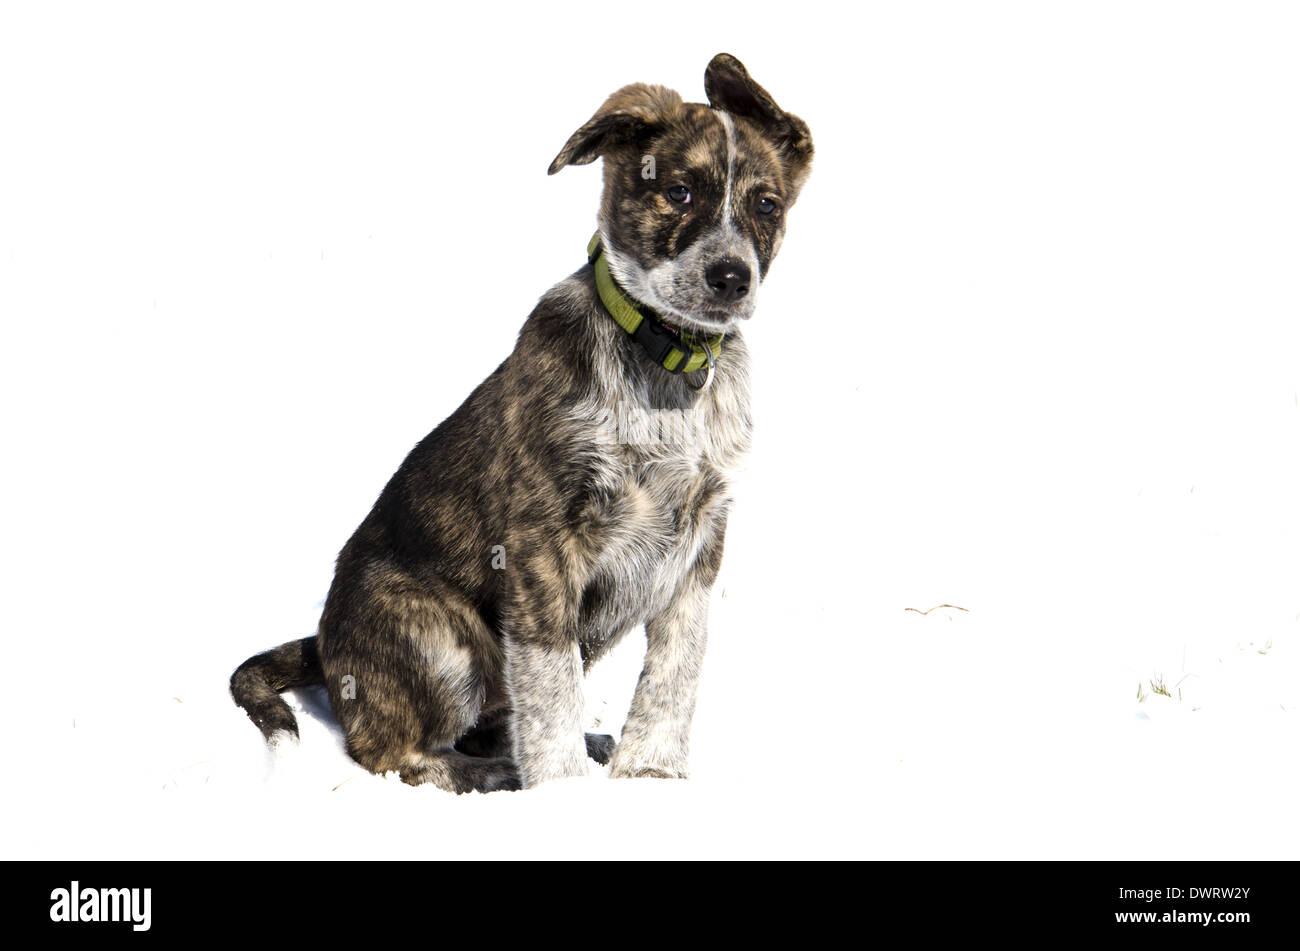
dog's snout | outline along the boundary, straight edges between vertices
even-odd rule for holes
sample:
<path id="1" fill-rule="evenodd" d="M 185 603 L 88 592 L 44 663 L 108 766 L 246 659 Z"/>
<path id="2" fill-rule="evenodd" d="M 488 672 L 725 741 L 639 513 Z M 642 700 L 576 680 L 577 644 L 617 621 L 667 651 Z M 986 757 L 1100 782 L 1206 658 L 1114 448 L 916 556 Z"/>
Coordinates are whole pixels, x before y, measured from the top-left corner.
<path id="1" fill-rule="evenodd" d="M 729 302 L 739 299 L 748 293 L 751 279 L 751 272 L 748 266 L 735 260 L 722 260 L 709 267 L 705 272 L 705 281 L 718 299 Z"/>

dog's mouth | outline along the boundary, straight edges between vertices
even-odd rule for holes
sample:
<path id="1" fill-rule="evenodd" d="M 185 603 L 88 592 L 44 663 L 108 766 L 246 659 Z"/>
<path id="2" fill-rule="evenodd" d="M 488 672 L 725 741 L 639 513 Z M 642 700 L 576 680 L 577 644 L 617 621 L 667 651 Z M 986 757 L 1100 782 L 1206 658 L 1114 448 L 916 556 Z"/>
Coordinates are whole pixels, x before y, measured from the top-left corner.
<path id="1" fill-rule="evenodd" d="M 723 311 L 709 312 L 687 318 L 675 315 L 668 318 L 660 317 L 660 323 L 678 335 L 695 332 L 724 333 L 731 331 L 742 316 Z M 743 315 L 744 320 L 749 315 Z"/>
<path id="2" fill-rule="evenodd" d="M 699 289 L 687 282 L 685 287 L 679 287 L 675 283 L 665 287 L 649 287 L 653 299 L 646 303 L 664 318 L 688 331 L 716 333 L 733 331 L 741 321 L 750 318 L 754 309 L 752 296 L 740 302 L 724 304 L 707 299 L 711 295 L 701 294 Z"/>
<path id="3" fill-rule="evenodd" d="M 728 331 L 732 326 L 735 320 L 727 319 L 697 319 L 687 322 L 675 317 L 670 320 L 660 318 L 660 323 L 670 331 L 680 336 L 684 333 L 689 334 L 695 331 L 706 330 L 714 333 Z"/>

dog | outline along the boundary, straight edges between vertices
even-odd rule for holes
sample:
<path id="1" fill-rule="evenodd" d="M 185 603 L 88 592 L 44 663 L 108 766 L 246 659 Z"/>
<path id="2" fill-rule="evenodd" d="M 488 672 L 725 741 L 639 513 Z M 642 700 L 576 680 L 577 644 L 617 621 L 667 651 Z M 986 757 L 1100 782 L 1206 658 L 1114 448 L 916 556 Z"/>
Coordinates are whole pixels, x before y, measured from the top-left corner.
<path id="1" fill-rule="evenodd" d="M 616 91 L 565 143 L 548 172 L 603 159 L 603 195 L 586 263 L 543 296 L 521 329 L 514 351 L 455 412 L 412 450 L 340 554 L 316 634 L 251 657 L 230 678 L 231 694 L 272 744 L 297 741 L 298 724 L 280 692 L 324 683 L 351 757 L 368 770 L 457 792 L 511 790 L 587 773 L 589 758 L 608 766 L 611 777 L 686 778 L 689 734 L 705 645 L 709 594 L 720 567 L 731 500 L 729 476 L 751 443 L 750 358 L 739 326 L 752 316 L 759 288 L 781 244 L 787 216 L 810 171 L 814 149 L 807 123 L 780 108 L 734 56 L 718 54 L 704 72 L 707 104 L 689 103 L 663 85 L 632 84 Z M 583 675 L 629 631 L 643 625 L 647 644 L 643 667 L 620 739 L 583 733 Z"/>

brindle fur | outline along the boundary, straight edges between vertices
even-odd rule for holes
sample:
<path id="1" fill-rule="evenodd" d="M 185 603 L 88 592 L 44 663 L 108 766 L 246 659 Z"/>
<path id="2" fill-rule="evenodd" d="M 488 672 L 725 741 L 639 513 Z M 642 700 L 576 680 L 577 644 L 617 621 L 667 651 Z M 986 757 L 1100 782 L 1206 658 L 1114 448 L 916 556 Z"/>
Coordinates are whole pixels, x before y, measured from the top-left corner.
<path id="1" fill-rule="evenodd" d="M 709 105 L 686 103 L 672 90 L 639 84 L 619 89 L 568 141 L 549 170 L 605 159 L 599 226 L 613 274 L 628 293 L 687 331 L 728 331 L 712 385 L 700 392 L 654 363 L 604 312 L 588 264 L 545 294 L 520 331 L 516 349 L 452 415 L 412 450 L 340 555 L 317 635 L 248 659 L 232 676 L 231 692 L 269 739 L 297 738 L 297 723 L 278 691 L 323 681 L 353 759 L 373 772 L 396 771 L 408 783 L 430 782 L 452 791 L 512 789 L 585 773 L 587 757 L 608 763 L 614 777 L 685 777 L 688 737 L 705 642 L 709 592 L 720 567 L 730 498 L 728 475 L 750 444 L 749 355 L 737 323 L 751 315 L 755 293 L 720 302 L 701 274 L 721 256 L 751 266 L 760 282 L 780 244 L 785 218 L 808 173 L 813 148 L 805 123 L 782 111 L 736 59 L 720 53 L 705 70 Z M 583 734 L 582 676 L 623 634 L 644 623 L 647 639 L 646 660 L 620 740 Z M 672 409 L 690 438 L 628 442 L 610 422 Z M 666 196 L 675 184 L 689 187 L 692 201 L 684 207 Z M 656 176 L 642 177 L 643 155 L 655 156 Z M 770 216 L 755 211 L 763 195 L 778 204 Z"/>

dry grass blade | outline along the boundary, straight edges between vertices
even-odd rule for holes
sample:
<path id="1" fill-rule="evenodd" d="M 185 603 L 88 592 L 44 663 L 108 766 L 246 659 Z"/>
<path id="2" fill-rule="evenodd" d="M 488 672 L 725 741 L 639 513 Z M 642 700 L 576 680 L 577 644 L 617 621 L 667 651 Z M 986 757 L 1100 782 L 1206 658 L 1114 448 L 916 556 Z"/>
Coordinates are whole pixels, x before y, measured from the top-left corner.
<path id="1" fill-rule="evenodd" d="M 911 607 L 905 608 L 905 612 L 910 611 L 923 615 L 927 615 L 935 610 L 946 608 L 957 610 L 969 613 L 967 608 L 945 603 L 934 606 L 924 611 Z"/>

